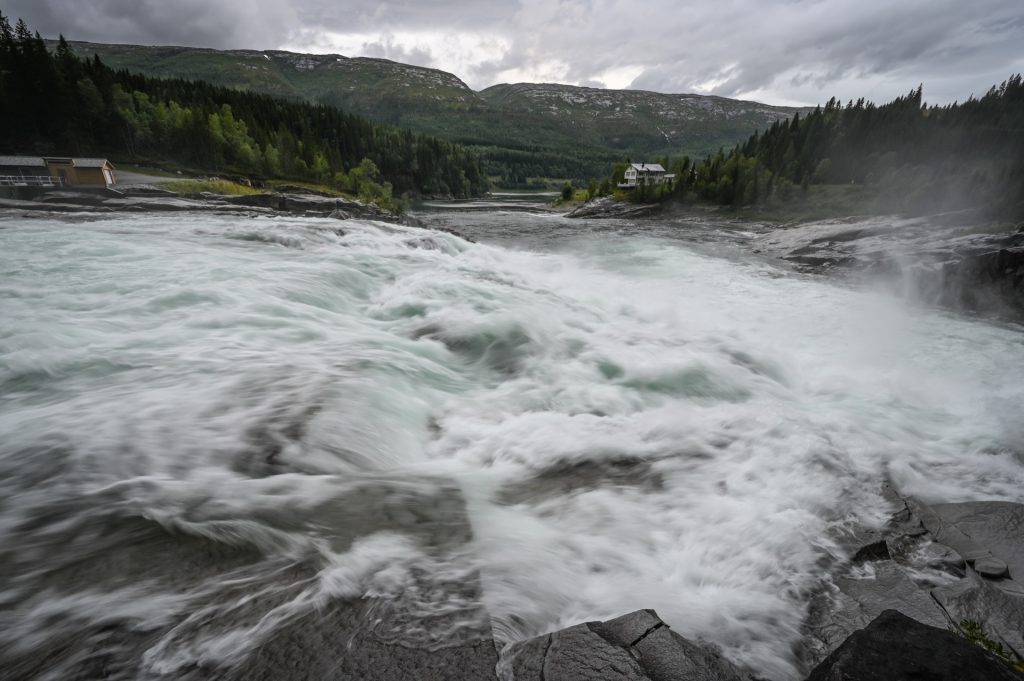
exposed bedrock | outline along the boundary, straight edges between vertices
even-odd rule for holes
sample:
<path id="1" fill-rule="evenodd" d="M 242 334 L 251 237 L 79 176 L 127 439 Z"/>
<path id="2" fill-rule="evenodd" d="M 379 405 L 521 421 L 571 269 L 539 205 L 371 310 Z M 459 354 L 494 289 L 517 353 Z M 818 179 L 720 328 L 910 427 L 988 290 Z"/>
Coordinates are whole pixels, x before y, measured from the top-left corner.
<path id="1" fill-rule="evenodd" d="M 498 671 L 500 681 L 754 681 L 752 677 L 729 662 L 711 645 L 689 641 L 671 630 L 653 610 L 641 610 L 604 622 L 589 622 L 544 635 L 516 644 L 504 653 Z"/>
<path id="2" fill-rule="evenodd" d="M 662 208 L 659 204 L 652 204 L 634 203 L 627 201 L 621 201 L 611 197 L 602 197 L 582 204 L 565 215 L 570 218 L 614 218 L 647 216 L 659 213 Z"/>
<path id="3" fill-rule="evenodd" d="M 890 492 L 891 498 L 905 506 L 882 528 L 861 528 L 849 541 L 851 560 L 835 567 L 826 586 L 813 602 L 806 626 L 805 650 L 801 651 L 810 681 L 1005 681 L 1024 679 L 1019 671 L 1024 631 L 1024 592 L 1019 581 L 1024 574 L 1024 505 L 1004 502 L 976 502 L 928 505 L 914 498 L 902 499 Z M 497 672 L 502 681 L 756 681 L 757 670 L 743 670 L 730 662 L 712 645 L 679 637 L 653 610 L 640 610 L 609 621 L 584 623 L 512 645 L 504 651 Z"/>
<path id="4" fill-rule="evenodd" d="M 867 531 L 862 538 L 863 542 L 849 563 L 838 567 L 824 590 L 814 599 L 806 625 L 807 641 L 803 656 L 810 667 L 835 650 L 852 635 L 890 609 L 918 623 L 967 635 L 981 632 L 985 640 L 1005 651 L 1007 660 L 1021 659 L 1024 645 L 1024 505 L 1005 502 L 975 502 L 929 505 L 910 497 L 882 531 Z M 985 678 L 941 676 L 920 676 L 924 679 Z M 863 677 L 846 675 L 813 678 L 859 679 Z M 904 678 L 868 676 L 864 679 Z"/>
<path id="5" fill-rule="evenodd" d="M 942 628 L 929 626 L 894 610 L 886 610 L 862 630 L 856 632 L 816 668 L 811 673 L 806 681 L 1018 681 L 1023 677 L 1008 666 L 1005 661 L 955 633 Z"/>
<path id="6" fill-rule="evenodd" d="M 0 210 L 14 211 L 26 215 L 45 213 L 109 212 L 211 212 L 253 215 L 269 215 L 281 213 L 315 217 L 332 217 L 338 219 L 369 219 L 418 226 L 423 226 L 416 218 L 390 213 L 374 205 L 340 197 L 328 197 L 311 193 L 270 193 L 247 195 L 221 195 L 206 193 L 183 195 L 145 187 L 129 188 L 123 192 L 110 190 L 105 192 L 74 190 L 40 192 L 28 197 L 8 198 L 0 197 Z"/>
<path id="7" fill-rule="evenodd" d="M 1024 318 L 1024 224 L 991 232 L 987 228 L 973 225 L 948 224 L 937 217 L 908 219 L 867 219 L 851 223 L 833 220 L 770 231 L 756 240 L 756 248 L 776 255 L 805 271 L 820 273 L 831 272 L 886 282 L 912 296 L 930 304 L 1017 319 Z"/>
<path id="8" fill-rule="evenodd" d="M 285 512 L 238 514 L 220 499 L 193 499 L 181 516 L 154 521 L 133 509 L 135 500 L 160 491 L 137 481 L 109 487 L 104 497 L 69 498 L 58 511 L 26 521 L 17 548 L 0 547 L 0 580 L 5 585 L 0 617 L 0 675 L 5 681 L 58 680 L 159 681 L 493 681 L 498 659 L 474 566 L 466 548 L 472 536 L 459 488 L 440 478 L 341 480 L 331 494 Z"/>

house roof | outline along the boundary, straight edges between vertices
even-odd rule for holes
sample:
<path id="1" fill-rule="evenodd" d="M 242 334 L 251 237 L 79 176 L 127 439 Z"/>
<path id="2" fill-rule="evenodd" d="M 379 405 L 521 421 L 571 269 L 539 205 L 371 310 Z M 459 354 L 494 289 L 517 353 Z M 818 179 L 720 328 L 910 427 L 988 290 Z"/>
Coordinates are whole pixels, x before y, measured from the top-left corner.
<path id="1" fill-rule="evenodd" d="M 20 166 L 41 167 L 45 167 L 46 163 L 42 157 L 14 156 L 0 156 L 0 166 Z"/>
<path id="2" fill-rule="evenodd" d="M 100 158 L 77 158 L 73 160 L 76 167 L 97 168 L 101 168 L 105 166 L 110 162 L 106 159 Z"/>
<path id="3" fill-rule="evenodd" d="M 631 163 L 632 167 L 637 170 L 644 170 L 650 172 L 665 172 L 665 170 L 660 164 L 648 163 Z"/>

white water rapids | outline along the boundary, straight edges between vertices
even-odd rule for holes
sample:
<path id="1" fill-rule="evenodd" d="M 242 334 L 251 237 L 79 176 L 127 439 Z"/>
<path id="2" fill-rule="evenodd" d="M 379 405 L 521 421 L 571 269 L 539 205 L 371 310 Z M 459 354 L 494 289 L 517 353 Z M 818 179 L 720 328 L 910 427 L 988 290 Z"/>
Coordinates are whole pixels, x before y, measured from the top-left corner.
<path id="1" fill-rule="evenodd" d="M 466 502 L 473 537 L 469 548 L 496 637 L 504 643 L 576 623 L 652 607 L 679 633 L 719 643 L 728 656 L 775 680 L 797 678 L 795 652 L 809 596 L 839 549 L 833 539 L 844 524 L 882 522 L 892 510 L 880 495 L 883 483 L 930 500 L 1024 499 L 1024 334 L 1022 330 L 917 307 L 881 292 L 852 289 L 752 259 L 716 257 L 679 240 L 580 228 L 551 248 L 472 243 L 447 233 L 358 221 L 147 215 L 80 220 L 0 219 L 0 611 L 0 645 L 45 650 L 59 619 L 129 618 L 143 626 L 180 614 L 204 583 L 161 586 L 174 564 L 151 566 L 130 582 L 41 582 L 41 569 L 89 548 L 51 539 L 91 518 L 100 519 L 108 552 L 120 543 L 108 520 L 140 518 L 226 541 L 246 540 L 270 558 L 319 546 L 297 520 L 356 479 L 428 475 L 455 481 Z M 401 589 L 400 565 L 431 561 L 395 534 L 379 535 L 333 554 L 315 589 L 358 595 Z M 164 639 L 145 654 L 156 672 L 223 652 L 255 629 L 231 632 L 213 623 L 216 641 Z M 341 514 L 315 517 L 320 526 L 347 522 Z M 320 592 L 281 592 L 299 602 Z M 514 217 L 536 231 L 537 216 Z"/>

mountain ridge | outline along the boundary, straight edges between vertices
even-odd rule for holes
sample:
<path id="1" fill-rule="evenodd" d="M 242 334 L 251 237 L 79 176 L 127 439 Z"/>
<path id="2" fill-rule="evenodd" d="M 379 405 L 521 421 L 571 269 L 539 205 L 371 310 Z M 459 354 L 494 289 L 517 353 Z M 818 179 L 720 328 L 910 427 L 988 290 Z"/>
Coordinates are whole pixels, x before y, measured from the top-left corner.
<path id="1" fill-rule="evenodd" d="M 149 76 L 207 81 L 214 84 L 337 107 L 375 121 L 433 135 L 478 148 L 488 173 L 511 185 L 538 176 L 581 178 L 606 174 L 610 164 L 625 157 L 700 156 L 746 140 L 750 134 L 805 109 L 689 93 L 670 94 L 641 90 L 603 89 L 553 83 L 500 83 L 476 92 L 454 73 L 375 57 L 350 57 L 339 54 L 310 54 L 281 50 L 223 50 L 170 46 L 122 45 L 71 41 L 69 46 L 82 57 L 96 54 L 112 68 L 138 72 Z"/>

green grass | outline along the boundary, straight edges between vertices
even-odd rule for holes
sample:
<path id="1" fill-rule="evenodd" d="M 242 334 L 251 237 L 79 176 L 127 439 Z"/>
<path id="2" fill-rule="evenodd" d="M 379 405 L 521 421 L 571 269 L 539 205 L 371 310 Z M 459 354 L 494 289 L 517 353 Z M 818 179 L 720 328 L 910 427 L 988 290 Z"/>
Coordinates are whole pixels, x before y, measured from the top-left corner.
<path id="1" fill-rule="evenodd" d="M 333 196 L 351 198 L 355 198 L 350 195 L 333 188 L 328 185 L 302 181 L 282 180 L 270 180 L 266 182 L 267 188 L 276 191 L 278 187 L 285 186 L 292 186 L 301 187 Z"/>
<path id="2" fill-rule="evenodd" d="M 1024 660 L 1012 650 L 1007 650 L 999 643 L 990 638 L 986 633 L 979 622 L 964 619 L 959 623 L 959 633 L 969 641 L 978 645 L 1002 659 L 1010 666 L 1018 672 L 1024 672 Z"/>
<path id="3" fill-rule="evenodd" d="M 174 172 L 155 167 L 136 164 L 117 162 L 115 172 L 127 172 L 155 176 L 155 177 L 180 178 L 181 176 Z"/>
<path id="4" fill-rule="evenodd" d="M 576 205 L 584 203 L 589 200 L 588 190 L 584 188 L 574 188 L 571 198 L 567 199 L 564 199 L 560 196 L 553 201 L 552 205 L 558 207 L 575 207 Z"/>
<path id="5" fill-rule="evenodd" d="M 161 188 L 181 194 L 198 194 L 204 192 L 225 195 L 248 195 L 266 193 L 245 185 L 226 180 L 183 179 L 160 183 Z"/>

